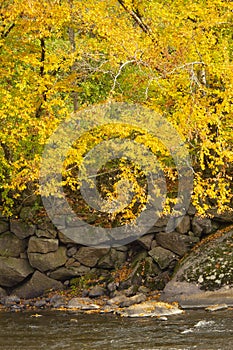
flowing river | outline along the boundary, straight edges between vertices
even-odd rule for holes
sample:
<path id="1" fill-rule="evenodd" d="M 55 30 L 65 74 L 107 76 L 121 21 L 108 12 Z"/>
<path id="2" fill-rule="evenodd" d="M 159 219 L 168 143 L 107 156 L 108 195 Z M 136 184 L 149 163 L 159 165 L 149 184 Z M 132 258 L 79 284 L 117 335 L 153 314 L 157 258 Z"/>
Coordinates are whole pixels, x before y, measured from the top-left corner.
<path id="1" fill-rule="evenodd" d="M 42 316 L 35 317 L 36 312 L 10 313 L 4 312 L 0 312 L 0 350 L 40 350 L 44 349 L 48 350 L 57 349 L 61 350 L 65 349 L 74 350 L 108 350 L 112 349 L 127 350 L 152 350 L 156 349 L 167 350 L 195 349 L 202 350 L 233 350 L 233 310 L 220 311 L 215 313 L 208 313 L 204 311 L 197 310 L 195 311 L 186 311 L 184 315 L 172 316 L 165 320 L 161 320 L 154 318 L 134 318 L 136 319 L 123 318 L 113 315 L 88 315 L 71 312 L 55 311 L 42 311 L 38 313 Z"/>

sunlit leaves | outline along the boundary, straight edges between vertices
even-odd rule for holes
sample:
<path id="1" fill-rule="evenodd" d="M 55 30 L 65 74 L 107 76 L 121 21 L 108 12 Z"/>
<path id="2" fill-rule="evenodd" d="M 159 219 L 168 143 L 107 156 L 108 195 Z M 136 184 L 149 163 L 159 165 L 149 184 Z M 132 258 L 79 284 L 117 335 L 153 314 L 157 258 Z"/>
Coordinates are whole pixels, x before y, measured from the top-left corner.
<path id="1" fill-rule="evenodd" d="M 59 123 L 70 115 L 77 105 L 79 109 L 110 99 L 138 103 L 151 108 L 159 113 L 175 127 L 184 143 L 189 148 L 192 159 L 195 179 L 193 199 L 200 212 L 204 214 L 211 203 L 221 209 L 232 199 L 232 165 L 233 157 L 232 138 L 233 118 L 232 114 L 233 86 L 233 42 L 232 37 L 233 15 L 233 1 L 212 0 L 200 1 L 191 1 L 177 0 L 173 1 L 91 0 L 22 0 L 4 0 L 1 5 L 0 34 L 1 59 L 0 72 L 1 85 L 0 100 L 0 162 L 1 195 L 8 207 L 12 203 L 11 196 L 23 191 L 26 183 L 38 181 L 38 171 L 41 152 L 46 141 Z M 167 149 L 149 134 L 139 133 L 131 137 L 136 141 L 144 144 L 157 155 L 170 182 L 175 179 L 175 166 Z M 82 152 L 78 154 L 75 147 L 71 150 L 63 168 L 68 169 L 81 162 L 83 154 L 101 140 L 111 135 L 110 130 L 102 134 L 92 133 L 85 135 L 78 143 Z M 67 184 L 75 187 L 75 179 L 67 171 Z M 123 137 L 130 137 L 122 127 L 116 132 Z M 122 164 L 121 169 L 126 179 L 129 174 Z"/>

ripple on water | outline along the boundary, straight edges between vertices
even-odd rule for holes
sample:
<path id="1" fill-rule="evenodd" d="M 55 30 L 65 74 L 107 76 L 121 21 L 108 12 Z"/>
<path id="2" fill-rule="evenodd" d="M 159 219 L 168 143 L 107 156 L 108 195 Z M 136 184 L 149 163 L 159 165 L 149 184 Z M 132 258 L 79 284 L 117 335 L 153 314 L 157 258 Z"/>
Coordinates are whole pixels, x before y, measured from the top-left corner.
<path id="1" fill-rule="evenodd" d="M 42 316 L 37 318 L 31 317 L 31 313 L 0 313 L 0 350 L 55 350 L 59 349 L 80 350 L 172 350 L 232 350 L 233 338 L 233 310 L 228 310 L 215 313 L 208 313 L 204 311 L 187 311 L 186 314 L 169 317 L 165 322 L 154 318 L 149 318 L 127 319 L 112 315 L 90 315 L 72 314 L 61 312 L 41 312 Z M 70 322 L 74 318 L 77 322 Z"/>

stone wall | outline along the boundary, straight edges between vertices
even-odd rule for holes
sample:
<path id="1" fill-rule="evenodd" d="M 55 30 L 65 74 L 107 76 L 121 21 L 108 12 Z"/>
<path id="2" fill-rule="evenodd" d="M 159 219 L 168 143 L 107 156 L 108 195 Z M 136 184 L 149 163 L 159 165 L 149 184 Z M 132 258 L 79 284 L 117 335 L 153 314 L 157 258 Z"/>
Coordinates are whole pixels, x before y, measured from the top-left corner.
<path id="1" fill-rule="evenodd" d="M 75 277 L 77 282 L 91 276 L 102 280 L 102 287 L 106 293 L 111 293 L 117 290 L 130 289 L 139 290 L 145 288 L 162 290 L 173 272 L 177 262 L 197 243 L 204 237 L 233 222 L 233 214 L 218 215 L 213 211 L 213 219 L 197 217 L 192 206 L 173 232 L 168 233 L 164 232 L 169 218 L 162 218 L 150 229 L 148 233 L 139 239 L 127 245 L 115 248 L 102 248 L 86 247 L 73 242 L 56 229 L 46 216 L 35 221 L 30 207 L 24 207 L 18 218 L 7 219 L 0 215 L 0 296 L 13 294 L 23 298 L 32 298 L 40 295 L 52 289 L 62 289 L 68 287 Z"/>

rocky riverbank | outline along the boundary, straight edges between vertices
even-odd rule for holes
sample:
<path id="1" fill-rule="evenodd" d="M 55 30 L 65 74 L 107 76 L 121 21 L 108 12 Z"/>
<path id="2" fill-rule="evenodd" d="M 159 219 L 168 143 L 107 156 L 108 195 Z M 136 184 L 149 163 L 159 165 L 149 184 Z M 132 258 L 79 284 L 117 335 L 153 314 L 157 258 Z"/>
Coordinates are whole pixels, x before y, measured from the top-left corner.
<path id="1" fill-rule="evenodd" d="M 156 293 L 139 293 L 132 296 L 127 296 L 123 293 L 119 293 L 115 296 L 111 298 L 106 296 L 98 297 L 93 297 L 73 296 L 71 291 L 67 291 L 62 293 L 50 293 L 43 297 L 31 299 L 21 299 L 16 296 L 8 296 L 0 299 L 0 311 L 21 312 L 30 310 L 35 312 L 34 316 L 39 317 L 42 310 L 55 310 L 65 312 L 84 313 L 91 314 L 95 313 L 102 314 L 115 314 L 120 316 L 133 318 L 138 317 L 157 317 L 164 321 L 168 316 L 177 315 L 185 312 L 183 307 L 181 307 L 177 302 L 170 302 L 170 303 L 160 300 L 160 294 Z M 204 309 L 209 312 L 213 312 L 225 309 L 233 310 L 226 303 L 218 304 L 210 305 Z"/>
<path id="2" fill-rule="evenodd" d="M 7 219 L 0 215 L 0 296 L 13 295 L 26 299 L 40 296 L 50 289 L 59 290 L 75 287 L 84 289 L 101 282 L 106 294 L 110 296 L 113 292 L 124 290 L 133 287 L 135 293 L 143 287 L 152 290 L 162 290 L 170 279 L 179 260 L 191 251 L 193 247 L 204 238 L 221 228 L 233 222 L 233 213 L 220 215 L 213 213 L 213 219 L 201 218 L 196 215 L 194 207 L 190 206 L 188 213 L 182 217 L 174 217 L 174 232 L 165 232 L 170 217 L 161 217 L 151 229 L 146 234 L 135 241 L 126 245 L 109 248 L 99 248 L 82 246 L 62 234 L 50 221 L 47 217 L 36 216 L 32 208 L 23 206 L 19 214 L 19 218 Z M 63 217 L 63 226 L 68 224 Z"/>
<path id="3" fill-rule="evenodd" d="M 213 218 L 201 218 L 196 215 L 195 210 L 191 205 L 188 213 L 181 218 L 174 218 L 174 232 L 165 232 L 169 217 L 160 218 L 152 228 L 146 234 L 135 241 L 126 245 L 108 248 L 99 248 L 82 246 L 66 237 L 45 217 L 34 219 L 29 207 L 22 208 L 19 218 L 7 219 L 0 216 L 0 295 L 2 307 L 12 310 L 23 310 L 31 307 L 40 308 L 52 308 L 60 304 L 66 308 L 67 302 L 74 297 L 84 297 L 95 301 L 100 300 L 113 300 L 117 297 L 124 295 L 120 305 L 127 308 L 133 305 L 154 300 L 152 296 L 162 292 L 161 301 L 166 302 L 179 302 L 182 307 L 207 306 L 226 302 L 229 307 L 233 304 L 232 288 L 233 282 L 232 249 L 233 245 L 231 224 L 233 220 L 232 212 L 222 215 L 212 212 Z M 47 294 L 52 291 L 58 291 L 53 300 Z M 209 303 L 200 302 L 201 298 Z"/>

